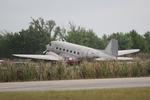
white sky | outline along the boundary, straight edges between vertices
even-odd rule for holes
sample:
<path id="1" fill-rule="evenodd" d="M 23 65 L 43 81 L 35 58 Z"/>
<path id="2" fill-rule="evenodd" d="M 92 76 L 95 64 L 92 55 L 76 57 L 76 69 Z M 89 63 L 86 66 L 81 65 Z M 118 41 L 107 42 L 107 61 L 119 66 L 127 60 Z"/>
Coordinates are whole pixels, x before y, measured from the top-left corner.
<path id="1" fill-rule="evenodd" d="M 2 31 L 6 30 L 10 32 L 15 32 L 19 31 L 28 27 L 30 20 L 31 22 L 31 17 L 36 18 L 41 17 L 45 19 L 45 20 L 49 20 L 52 19 L 56 21 L 57 25 L 59 25 L 63 27 L 67 27 L 69 22 L 72 22 L 78 26 L 79 25 L 80 25 L 89 29 L 90 28 L 91 29 L 99 35 L 106 34 L 110 34 L 114 32 L 127 32 L 133 29 L 134 29 L 138 32 L 143 33 L 147 31 L 150 31 L 150 0 L 0 0 L 0 31 Z"/>

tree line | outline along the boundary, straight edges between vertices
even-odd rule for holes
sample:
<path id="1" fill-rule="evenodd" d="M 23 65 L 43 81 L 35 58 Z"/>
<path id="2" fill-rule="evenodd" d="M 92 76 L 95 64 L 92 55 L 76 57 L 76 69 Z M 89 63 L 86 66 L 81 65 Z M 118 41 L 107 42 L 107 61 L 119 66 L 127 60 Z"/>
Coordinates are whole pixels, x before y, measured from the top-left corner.
<path id="1" fill-rule="evenodd" d="M 22 29 L 21 31 L 17 32 L 1 32 L 0 35 L 0 58 L 6 58 L 11 57 L 12 54 L 22 54 L 20 53 L 29 54 L 40 54 L 46 49 L 45 45 L 54 40 L 68 41 L 69 42 L 87 46 L 90 47 L 98 49 L 104 49 L 105 47 L 112 38 L 115 39 L 117 39 L 119 44 L 119 49 L 134 49 L 138 48 L 144 53 L 149 53 L 150 51 L 150 33 L 149 31 L 141 35 L 137 32 L 135 30 L 131 30 L 130 32 L 125 33 L 121 32 L 113 33 L 110 35 L 105 35 L 105 33 L 102 37 L 98 37 L 94 31 L 90 29 L 87 29 L 83 27 L 74 25 L 75 24 L 69 23 L 69 28 L 68 30 L 57 25 L 54 20 L 45 20 L 41 18 L 35 19 L 32 18 L 32 20 L 30 23 L 28 28 L 26 29 Z"/>

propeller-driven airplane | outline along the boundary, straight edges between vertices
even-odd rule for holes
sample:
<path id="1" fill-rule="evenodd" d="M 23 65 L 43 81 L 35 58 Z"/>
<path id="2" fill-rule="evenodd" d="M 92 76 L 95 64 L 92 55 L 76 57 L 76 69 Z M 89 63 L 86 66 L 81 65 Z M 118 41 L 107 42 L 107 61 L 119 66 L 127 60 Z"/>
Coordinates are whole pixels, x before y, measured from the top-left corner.
<path id="1" fill-rule="evenodd" d="M 46 49 L 43 53 L 43 55 L 24 54 L 13 54 L 13 56 L 24 58 L 37 59 L 45 60 L 56 61 L 79 61 L 84 59 L 101 60 L 133 60 L 133 58 L 127 57 L 122 57 L 125 55 L 141 51 L 138 49 L 122 50 L 118 50 L 118 41 L 114 39 L 112 39 L 109 43 L 105 49 L 106 50 L 101 50 L 95 49 L 88 47 L 75 44 L 67 42 L 61 41 L 53 41 L 50 43 L 46 45 Z"/>

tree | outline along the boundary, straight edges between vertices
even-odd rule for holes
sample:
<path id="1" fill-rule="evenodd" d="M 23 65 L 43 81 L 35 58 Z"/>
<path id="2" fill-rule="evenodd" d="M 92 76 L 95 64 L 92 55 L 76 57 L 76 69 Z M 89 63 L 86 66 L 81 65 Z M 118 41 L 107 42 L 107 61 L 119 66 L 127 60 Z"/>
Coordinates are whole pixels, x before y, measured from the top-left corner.
<path id="1" fill-rule="evenodd" d="M 146 32 L 144 35 L 145 40 L 147 43 L 147 45 L 150 52 L 150 32 Z"/>
<path id="2" fill-rule="evenodd" d="M 15 52 L 14 50 L 19 51 L 19 49 L 17 50 L 17 48 L 18 44 L 16 44 L 17 40 L 16 42 L 16 37 L 19 35 L 16 33 L 9 33 L 7 32 L 1 36 L 2 38 L 0 40 L 0 57 L 9 57 L 11 54 Z M 17 42 L 20 43 L 20 42 L 21 41 Z"/>
<path id="3" fill-rule="evenodd" d="M 44 19 L 40 18 L 36 19 L 32 19 L 28 28 L 29 29 L 21 30 L 20 32 L 16 33 L 11 33 L 7 32 L 3 35 L 0 35 L 0 57 L 9 57 L 12 55 L 10 54 L 19 53 L 32 53 L 30 54 L 38 53 L 42 53 L 45 49 L 45 45 L 49 43 L 51 41 L 56 39 L 61 33 L 61 27 L 60 29 L 58 25 L 57 27 L 55 21 L 52 20 L 46 21 Z"/>
<path id="4" fill-rule="evenodd" d="M 76 28 L 75 25 L 70 24 L 70 29 L 67 33 L 66 38 L 65 36 L 66 41 L 73 43 L 74 43 L 90 47 L 97 48 L 97 49 L 100 48 L 100 38 L 97 37 L 95 33 L 91 30 L 86 30 L 85 28 L 81 27 Z"/>
<path id="5" fill-rule="evenodd" d="M 140 35 L 134 30 L 130 31 L 129 33 L 132 39 L 132 45 L 133 43 L 132 47 L 133 49 L 137 49 L 138 48 L 143 52 L 148 52 L 149 50 L 148 51 L 148 46 L 146 45 L 148 45 L 146 41 L 145 41 L 143 36 Z"/>
<path id="6" fill-rule="evenodd" d="M 131 49 L 132 47 L 132 41 L 131 37 L 128 33 L 124 33 L 120 32 L 121 33 L 113 33 L 113 34 L 109 36 L 109 40 L 112 39 L 117 39 L 118 40 L 119 48 L 120 49 L 122 50 L 127 49 Z"/>
<path id="7" fill-rule="evenodd" d="M 19 33 L 20 37 L 22 40 L 22 44 L 19 46 L 22 47 L 22 53 L 41 53 L 46 49 L 45 46 L 45 45 L 49 43 L 50 41 L 55 40 L 59 37 L 57 36 L 61 36 L 61 29 L 58 25 L 57 27 L 55 21 L 51 20 L 45 21 L 44 19 L 40 18 L 36 19 L 32 19 L 32 22 L 30 22 L 29 28 L 25 30 L 23 30 L 20 32 Z"/>
<path id="8" fill-rule="evenodd" d="M 52 37 L 52 33 L 54 29 L 54 28 L 56 25 L 55 21 L 54 20 L 50 20 L 46 22 L 46 27 L 45 25 L 46 32 L 48 32 L 50 39 L 51 40 L 55 39 Z"/>
<path id="9" fill-rule="evenodd" d="M 80 26 L 76 27 L 75 25 L 70 23 L 69 31 L 64 28 L 59 27 L 61 26 L 57 26 L 54 20 L 49 20 L 45 21 L 45 20 L 41 18 L 35 19 L 32 18 L 32 20 L 30 23 L 28 28 L 27 29 L 23 29 L 19 32 L 11 33 L 13 32 L 4 32 L 1 34 L 0 35 L 0 57 L 11 57 L 11 54 L 18 53 L 32 53 L 30 54 L 38 53 L 42 53 L 45 49 L 45 45 L 54 40 L 59 40 L 66 41 L 78 44 L 83 45 L 94 48 L 99 49 L 105 49 L 106 46 L 111 39 L 117 39 L 119 43 L 119 49 L 137 49 L 137 48 L 141 49 L 142 52 L 149 52 L 150 50 L 150 32 L 146 32 L 144 35 L 140 35 L 134 30 L 131 31 L 127 33 L 118 32 L 108 36 L 107 35 L 103 35 L 101 38 L 96 35 L 91 29 L 84 29 L 86 28 Z"/>

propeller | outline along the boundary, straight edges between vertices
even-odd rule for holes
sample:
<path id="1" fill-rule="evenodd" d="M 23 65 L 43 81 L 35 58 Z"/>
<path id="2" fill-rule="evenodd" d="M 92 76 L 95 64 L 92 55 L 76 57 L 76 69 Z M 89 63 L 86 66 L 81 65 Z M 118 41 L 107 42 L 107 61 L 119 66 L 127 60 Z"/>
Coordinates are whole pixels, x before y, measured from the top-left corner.
<path id="1" fill-rule="evenodd" d="M 47 48 L 45 51 L 43 51 L 44 56 L 48 51 Z"/>
<path id="2" fill-rule="evenodd" d="M 48 51 L 50 50 L 48 50 L 51 45 L 51 43 L 50 43 L 46 45 L 46 49 L 47 50 L 43 51 L 44 56 Z"/>

